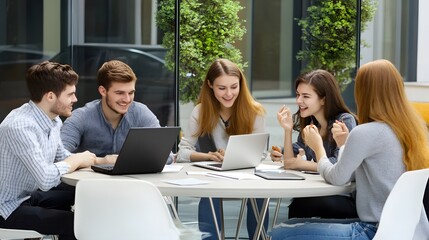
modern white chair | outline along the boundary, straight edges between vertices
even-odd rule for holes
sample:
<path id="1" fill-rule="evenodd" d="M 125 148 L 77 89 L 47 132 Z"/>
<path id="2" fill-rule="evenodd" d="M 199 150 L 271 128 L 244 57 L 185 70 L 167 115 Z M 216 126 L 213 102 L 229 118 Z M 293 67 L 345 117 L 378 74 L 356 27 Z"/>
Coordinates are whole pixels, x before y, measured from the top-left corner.
<path id="1" fill-rule="evenodd" d="M 382 211 L 382 213 L 378 229 L 374 238 L 374 240 L 413 240 L 425 240 L 429 239 L 429 224 L 423 205 L 423 198 L 429 175 L 429 169 L 425 169 L 421 170 L 410 171 L 403 173 L 396 183 L 388 197 Z"/>
<path id="2" fill-rule="evenodd" d="M 167 239 L 171 240 L 180 239 L 201 239 L 201 235 L 198 230 L 193 231 L 189 229 L 182 228 L 179 222 L 175 224 L 163 198 L 158 189 L 151 183 L 142 180 L 130 179 L 88 179 L 79 181 L 76 186 L 74 230 L 76 238 L 80 240 L 108 240 L 127 239 L 131 240 L 136 239 L 162 240 Z"/>
<path id="3" fill-rule="evenodd" d="M 11 229 L 0 228 L 0 239 L 2 240 L 23 239 L 30 238 L 39 239 L 43 239 L 43 235 L 35 231 L 31 230 L 27 230 Z"/>

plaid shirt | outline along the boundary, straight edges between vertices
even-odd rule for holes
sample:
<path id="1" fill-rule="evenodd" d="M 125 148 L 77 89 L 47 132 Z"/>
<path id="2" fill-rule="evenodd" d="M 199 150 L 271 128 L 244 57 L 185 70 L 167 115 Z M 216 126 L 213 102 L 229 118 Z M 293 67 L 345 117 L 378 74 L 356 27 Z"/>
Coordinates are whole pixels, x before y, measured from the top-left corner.
<path id="1" fill-rule="evenodd" d="M 56 186 L 60 183 L 60 177 L 68 171 L 69 165 L 61 161 L 70 155 L 70 152 L 64 149 L 60 137 L 60 128 L 62 124 L 61 119 L 58 117 L 52 120 L 33 102 L 31 101 L 12 111 L 4 120 L 0 125 L 0 215 L 5 219 L 23 202 L 30 198 L 30 194 L 38 189 L 46 191 Z"/>

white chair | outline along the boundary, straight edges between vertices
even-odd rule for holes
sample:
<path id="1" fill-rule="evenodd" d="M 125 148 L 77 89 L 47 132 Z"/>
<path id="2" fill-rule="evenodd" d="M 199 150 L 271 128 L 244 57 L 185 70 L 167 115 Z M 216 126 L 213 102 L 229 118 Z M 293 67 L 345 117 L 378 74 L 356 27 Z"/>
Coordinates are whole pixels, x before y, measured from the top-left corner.
<path id="1" fill-rule="evenodd" d="M 80 240 L 94 240 L 141 239 L 160 240 L 169 239 L 173 240 L 178 239 L 201 239 L 201 234 L 196 230 L 185 229 L 181 227 L 180 223 L 176 226 L 162 196 L 157 188 L 151 183 L 142 180 L 130 179 L 89 179 L 79 181 L 76 186 L 74 230 L 76 238 Z"/>
<path id="2" fill-rule="evenodd" d="M 412 240 L 410 239 L 420 240 L 429 239 L 429 225 L 423 205 L 423 198 L 429 175 L 429 169 L 410 171 L 403 173 L 396 183 L 388 197 L 382 211 L 380 222 L 374 240 Z"/>
<path id="3" fill-rule="evenodd" d="M 11 229 L 0 228 L 0 238 L 1 240 L 24 239 L 28 238 L 43 239 L 43 235 L 35 231 L 31 230 L 27 230 Z"/>

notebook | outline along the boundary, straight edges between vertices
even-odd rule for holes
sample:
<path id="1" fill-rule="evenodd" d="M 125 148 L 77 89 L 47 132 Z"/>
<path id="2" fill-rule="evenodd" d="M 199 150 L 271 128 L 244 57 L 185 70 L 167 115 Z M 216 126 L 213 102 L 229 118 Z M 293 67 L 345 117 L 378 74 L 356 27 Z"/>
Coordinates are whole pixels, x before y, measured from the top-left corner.
<path id="1" fill-rule="evenodd" d="M 222 163 L 210 161 L 208 162 L 197 162 L 192 165 L 200 167 L 206 168 L 219 171 L 240 169 L 257 167 L 263 158 L 264 152 L 267 148 L 268 145 L 269 133 L 256 133 L 254 134 L 234 135 L 230 136 L 228 142 L 227 146 L 225 150 L 224 159 Z"/>
<path id="2" fill-rule="evenodd" d="M 136 127 L 130 128 L 115 164 L 103 164 L 90 166 L 96 172 L 112 175 L 132 174 L 155 173 L 162 171 L 166 163 L 170 153 L 178 137 L 180 131 L 180 127 L 159 127 L 153 128 Z"/>

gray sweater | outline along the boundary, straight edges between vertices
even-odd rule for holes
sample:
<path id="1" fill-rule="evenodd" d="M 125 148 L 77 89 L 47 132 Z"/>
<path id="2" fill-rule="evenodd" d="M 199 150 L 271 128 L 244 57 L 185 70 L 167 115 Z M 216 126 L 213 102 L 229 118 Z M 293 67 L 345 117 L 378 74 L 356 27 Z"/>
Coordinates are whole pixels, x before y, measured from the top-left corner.
<path id="1" fill-rule="evenodd" d="M 387 124 L 379 122 L 370 123 L 359 125 L 351 131 L 345 144 L 341 149 L 337 164 L 333 164 L 326 158 L 320 159 L 318 163 L 318 170 L 326 181 L 334 185 L 341 185 L 352 181 L 354 175 L 356 183 L 356 202 L 358 215 L 362 222 L 379 222 L 382 210 L 385 202 L 392 188 L 402 173 L 406 171 L 403 161 L 403 150 L 398 139 L 393 131 Z"/>

